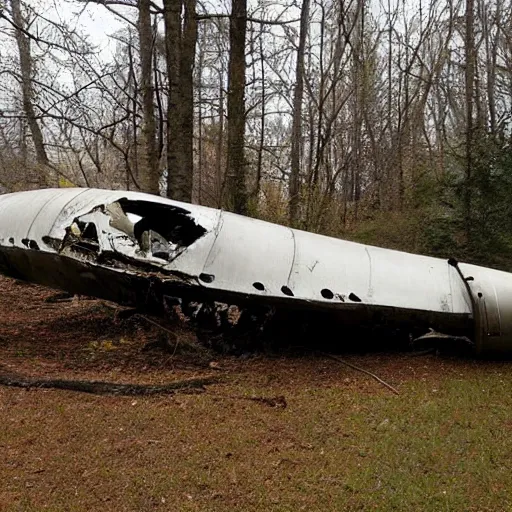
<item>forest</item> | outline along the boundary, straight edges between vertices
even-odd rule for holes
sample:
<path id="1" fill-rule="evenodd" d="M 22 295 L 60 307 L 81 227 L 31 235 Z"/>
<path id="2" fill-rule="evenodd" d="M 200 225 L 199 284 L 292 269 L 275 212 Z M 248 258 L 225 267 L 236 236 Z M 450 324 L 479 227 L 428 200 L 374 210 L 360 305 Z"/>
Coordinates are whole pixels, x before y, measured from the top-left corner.
<path id="1" fill-rule="evenodd" d="M 512 81 L 512 0 L 279 0 L 233 0 L 229 3 L 181 0 L 0 0 L 0 193 L 46 187 L 94 187 L 137 190 L 228 210 L 322 234 L 413 252 L 456 258 L 512 271 L 512 153 L 511 149 Z M 84 19 L 91 14 L 105 26 L 104 42 L 88 32 Z"/>

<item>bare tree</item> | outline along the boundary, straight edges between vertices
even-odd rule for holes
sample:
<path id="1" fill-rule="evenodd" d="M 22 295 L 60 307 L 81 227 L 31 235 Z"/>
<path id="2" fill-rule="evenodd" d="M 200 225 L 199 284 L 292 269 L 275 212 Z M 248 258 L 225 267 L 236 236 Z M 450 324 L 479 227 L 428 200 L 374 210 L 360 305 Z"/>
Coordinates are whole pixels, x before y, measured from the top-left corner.
<path id="1" fill-rule="evenodd" d="M 33 75 L 33 65 L 30 41 L 26 31 L 26 22 L 22 12 L 20 0 L 11 0 L 12 18 L 17 46 L 19 54 L 19 60 L 21 80 L 23 104 L 23 108 L 32 137 L 37 162 L 42 169 L 47 168 L 50 164 L 48 156 L 46 151 L 42 132 L 38 122 L 33 102 L 34 98 Z"/>
<path id="2" fill-rule="evenodd" d="M 195 48 L 197 36 L 197 24 L 195 8 L 196 4 L 195 0 L 186 0 L 184 4 L 181 0 L 164 0 L 164 18 L 165 22 L 168 86 L 167 121 L 167 196 L 183 201 L 191 201 L 193 185 L 193 121 L 194 117 L 193 100 L 193 68 L 195 56 Z"/>
<path id="3" fill-rule="evenodd" d="M 292 224 L 296 224 L 298 219 L 300 196 L 300 169 L 302 150 L 302 112 L 304 85 L 305 61 L 305 49 L 309 23 L 309 0 L 303 0 L 301 11 L 299 38 L 296 60 L 296 74 L 293 104 L 293 113 L 291 143 L 291 162 L 289 192 L 289 219 Z"/>
<path id="4" fill-rule="evenodd" d="M 138 30 L 139 39 L 141 71 L 140 76 L 140 86 L 142 97 L 142 110 L 143 122 L 142 126 L 143 148 L 143 172 L 140 181 L 141 186 L 144 191 L 155 194 L 159 194 L 159 181 L 160 177 L 156 141 L 156 129 L 154 103 L 155 99 L 153 81 L 153 56 L 154 40 L 151 19 L 151 0 L 139 0 L 139 7 Z"/>
<path id="5" fill-rule="evenodd" d="M 247 26 L 247 0 L 232 0 L 232 11 L 230 17 L 230 46 L 229 69 L 228 100 L 228 151 L 227 188 L 228 195 L 227 203 L 234 212 L 241 214 L 247 213 L 247 202 L 248 196 L 247 192 L 245 150 L 244 152 L 246 119 L 245 104 L 245 85 L 246 77 L 245 46 Z"/>
<path id="6" fill-rule="evenodd" d="M 467 241 L 471 242 L 472 216 L 472 188 L 473 154 L 474 132 L 473 118 L 475 73 L 476 56 L 475 51 L 474 21 L 475 13 L 475 5 L 474 0 L 466 0 L 465 27 L 465 91 L 466 113 L 466 140 L 465 144 L 466 168 L 464 198 L 464 208 L 465 226 Z"/>
<path id="7" fill-rule="evenodd" d="M 186 201 L 191 201 L 192 197 L 194 165 L 194 68 L 196 53 L 197 31 L 196 4 L 196 0 L 184 0 L 184 8 L 183 29 L 181 47 L 180 81 L 181 97 L 181 123 L 182 121 L 181 133 L 183 138 L 182 145 L 183 156 L 181 173 L 184 179 L 180 199 Z"/>

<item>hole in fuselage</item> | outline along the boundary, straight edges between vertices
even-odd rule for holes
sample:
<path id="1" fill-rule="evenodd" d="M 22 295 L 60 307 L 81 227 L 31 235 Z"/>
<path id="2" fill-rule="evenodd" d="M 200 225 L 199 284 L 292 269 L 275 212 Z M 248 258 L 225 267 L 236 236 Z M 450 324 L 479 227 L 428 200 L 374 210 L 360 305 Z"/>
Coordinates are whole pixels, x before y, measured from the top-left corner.
<path id="1" fill-rule="evenodd" d="M 252 285 L 256 290 L 263 291 L 265 290 L 265 286 L 261 283 L 260 282 L 256 282 Z"/>
<path id="2" fill-rule="evenodd" d="M 334 298 L 334 295 L 332 291 L 328 289 L 322 289 L 321 292 L 322 297 L 329 300 Z"/>
<path id="3" fill-rule="evenodd" d="M 215 276 L 210 274 L 202 273 L 199 275 L 199 279 L 204 282 L 207 283 L 211 283 L 215 280 Z"/>
<path id="4" fill-rule="evenodd" d="M 360 298 L 356 295 L 354 293 L 350 293 L 348 297 L 351 301 L 358 302 L 362 302 Z"/>
<path id="5" fill-rule="evenodd" d="M 78 218 L 74 220 L 72 227 L 68 228 L 66 237 L 74 251 L 89 255 L 98 254 L 99 252 L 99 240 L 96 225 L 92 222 L 83 222 Z"/>
<path id="6" fill-rule="evenodd" d="M 22 244 L 29 248 L 33 250 L 39 250 L 39 247 L 36 241 L 29 239 L 25 238 L 23 239 L 22 240 Z"/>
<path id="7" fill-rule="evenodd" d="M 206 233 L 206 229 L 197 223 L 190 211 L 171 205 L 141 200 L 133 200 L 122 198 L 108 206 L 109 213 L 112 219 L 110 224 L 124 232 L 129 236 L 136 239 L 142 253 L 167 261 L 171 261 L 180 254 L 181 249 L 189 246 Z M 200 279 L 207 284 L 214 281 L 206 279 Z"/>
<path id="8" fill-rule="evenodd" d="M 168 242 L 177 246 L 185 247 L 189 246 L 206 233 L 206 229 L 197 223 L 189 211 L 175 206 L 142 200 L 130 200 L 126 198 L 121 198 L 118 202 L 126 216 L 129 215 L 134 219 L 139 219 L 133 226 L 135 238 L 140 241 L 142 233 L 151 231 L 156 232 Z"/>
<path id="9" fill-rule="evenodd" d="M 82 239 L 86 239 L 92 242 L 100 243 L 99 242 L 97 230 L 97 229 L 94 223 L 90 222 L 83 227 L 82 233 L 81 235 Z"/>
<path id="10" fill-rule="evenodd" d="M 282 286 L 281 290 L 283 294 L 293 297 L 294 295 L 292 291 L 289 287 L 285 286 Z"/>

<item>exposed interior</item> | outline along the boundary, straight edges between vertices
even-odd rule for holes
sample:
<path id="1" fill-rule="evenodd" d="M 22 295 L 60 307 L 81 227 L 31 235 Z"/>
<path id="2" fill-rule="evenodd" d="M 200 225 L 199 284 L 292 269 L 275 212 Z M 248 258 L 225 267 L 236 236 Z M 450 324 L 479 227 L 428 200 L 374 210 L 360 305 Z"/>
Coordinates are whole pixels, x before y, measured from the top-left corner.
<path id="1" fill-rule="evenodd" d="M 66 229 L 66 235 L 61 246 L 61 250 L 67 248 L 86 256 L 96 255 L 107 249 L 100 243 L 101 233 L 105 234 L 107 225 L 122 233 L 118 238 L 127 238 L 136 243 L 137 254 L 142 257 L 151 257 L 170 262 L 185 248 L 189 246 L 206 233 L 206 229 L 195 222 L 189 211 L 174 206 L 144 201 L 123 198 L 106 206 L 97 207 L 90 212 L 74 219 L 73 223 Z M 115 244 L 113 248 L 116 253 Z"/>
<path id="2" fill-rule="evenodd" d="M 188 247 L 206 233 L 206 229 L 197 223 L 191 216 L 189 211 L 173 206 L 139 200 L 134 201 L 124 198 L 117 201 L 125 215 L 132 214 L 141 218 L 134 225 L 134 234 L 136 239 L 141 243 L 146 234 L 151 232 L 156 234 L 155 239 L 157 239 L 156 248 L 164 240 L 173 245 L 183 247 Z"/>

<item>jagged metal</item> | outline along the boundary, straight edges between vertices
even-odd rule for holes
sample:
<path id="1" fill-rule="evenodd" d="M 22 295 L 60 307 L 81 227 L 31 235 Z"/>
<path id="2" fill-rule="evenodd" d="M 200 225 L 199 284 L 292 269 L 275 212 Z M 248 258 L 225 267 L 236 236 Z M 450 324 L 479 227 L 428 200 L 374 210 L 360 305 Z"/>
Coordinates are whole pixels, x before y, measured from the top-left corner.
<path id="1" fill-rule="evenodd" d="M 160 309 L 167 296 L 191 301 L 212 300 L 235 304 L 257 304 L 279 306 L 297 311 L 316 310 L 331 313 L 344 322 L 417 323 L 452 336 L 469 333 L 477 353 L 512 351 L 512 274 L 477 266 L 375 247 L 309 233 L 205 207 L 182 203 L 142 193 L 93 189 L 65 188 L 14 193 L 0 196 L 0 271 L 6 275 L 75 293 L 105 298 L 123 304 Z"/>

